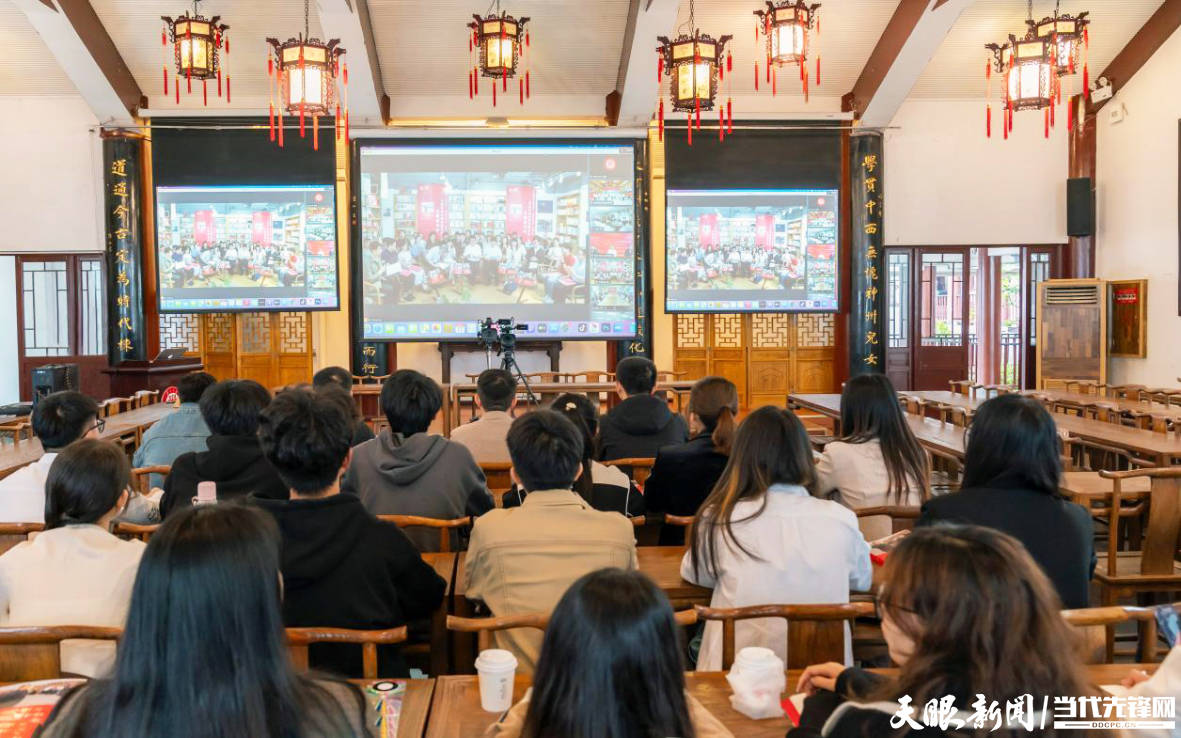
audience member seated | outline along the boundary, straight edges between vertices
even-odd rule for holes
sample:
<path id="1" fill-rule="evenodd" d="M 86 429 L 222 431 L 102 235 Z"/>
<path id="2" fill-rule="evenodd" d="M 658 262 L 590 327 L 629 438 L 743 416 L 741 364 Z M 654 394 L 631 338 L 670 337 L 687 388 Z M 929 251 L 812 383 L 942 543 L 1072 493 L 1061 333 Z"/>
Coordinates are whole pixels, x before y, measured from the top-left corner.
<path id="1" fill-rule="evenodd" d="M 909 703 L 911 719 L 922 727 L 923 706 L 932 700 L 954 699 L 954 708 L 971 715 L 979 694 L 1000 707 L 1029 695 L 1077 697 L 1093 694 L 1077 654 L 1075 636 L 1059 613 L 1060 604 L 1053 587 L 1017 539 L 996 531 L 972 526 L 943 526 L 915 530 L 888 555 L 877 600 L 884 635 L 892 661 L 901 668 L 893 679 L 832 663 L 810 666 L 800 678 L 797 690 L 807 692 L 799 727 L 788 733 L 789 738 L 985 734 L 1000 727 L 996 735 L 1059 735 L 1048 730 L 1029 732 L 1001 708 L 994 721 L 990 715 L 979 733 L 924 728 L 920 731 L 894 718 Z M 1036 697 L 1024 717 L 1040 724 L 1041 700 Z M 1087 736 L 1109 735 L 1102 731 L 1087 731 Z"/>
<path id="2" fill-rule="evenodd" d="M 173 412 L 157 421 L 144 432 L 139 446 L 134 454 L 132 463 L 135 468 L 158 465 L 171 466 L 179 455 L 189 452 L 201 452 L 207 450 L 206 440 L 211 433 L 201 415 L 198 403 L 206 390 L 217 382 L 213 376 L 205 372 L 193 372 L 182 377 L 176 385 L 181 405 Z M 150 481 L 152 488 L 163 485 L 163 476 L 152 474 Z"/>
<path id="3" fill-rule="evenodd" d="M 704 707 L 685 690 L 684 666 L 680 646 L 681 636 L 667 598 L 655 584 L 641 573 L 602 568 L 575 581 L 557 604 L 546 632 L 532 688 L 489 733 L 496 738 L 517 738 L 521 736 L 693 736 L 697 738 L 728 738 L 733 735 Z"/>
<path id="4" fill-rule="evenodd" d="M 360 412 L 355 403 L 351 401 L 351 391 L 353 384 L 353 378 L 351 372 L 343 367 L 335 366 L 330 366 L 316 372 L 313 376 L 312 385 L 315 390 L 322 391 L 332 388 L 343 390 L 350 399 L 352 424 L 351 446 L 356 446 L 375 437 L 372 430 L 360 416 Z"/>
<path id="5" fill-rule="evenodd" d="M 869 548 L 858 528 L 855 514 L 837 503 L 812 497 L 816 477 L 809 440 L 803 424 L 791 412 L 769 406 L 753 411 L 738 428 L 728 467 L 712 493 L 703 504 L 690 531 L 691 546 L 682 559 L 681 574 L 684 579 L 713 589 L 711 607 L 728 608 L 767 604 L 848 603 L 850 590 L 869 590 L 872 575 Z M 735 650 L 755 645 L 773 650 L 785 661 L 786 623 L 781 619 L 746 620 L 736 624 Z M 697 663 L 698 670 L 720 670 L 722 658 L 722 622 L 707 622 Z M 846 653 L 850 653 L 849 637 L 846 631 Z"/>
<path id="6" fill-rule="evenodd" d="M 270 403 L 270 395 L 263 386 L 252 380 L 225 380 L 207 389 L 199 403 L 202 415 L 212 433 L 207 440 L 208 451 L 185 453 L 176 458 L 166 479 L 160 509 L 165 517 L 178 508 L 191 506 L 200 481 L 216 482 L 218 501 L 224 501 L 242 498 L 249 494 L 274 499 L 287 499 L 287 486 L 265 459 L 257 435 L 259 413 Z"/>
<path id="7" fill-rule="evenodd" d="M 818 480 L 816 491 L 822 497 L 833 499 L 854 510 L 882 506 L 918 506 L 929 497 L 929 481 L 930 467 L 927 455 L 909 427 L 892 384 L 884 374 L 865 374 L 850 379 L 845 383 L 841 399 L 840 438 L 828 444 L 816 460 Z M 892 534 L 891 520 L 885 516 L 860 518 L 860 527 L 866 539 L 872 541 Z"/>
<path id="8" fill-rule="evenodd" d="M 28 541 L 18 544 L 0 557 L 0 623 L 6 626 L 38 626 L 79 625 L 122 627 L 127 613 L 133 583 L 144 548 L 142 541 L 124 541 L 109 533 L 110 524 L 128 502 L 130 471 L 126 455 L 116 444 L 90 439 L 73 443 L 55 457 L 46 481 L 46 530 Z M 115 642 L 72 640 L 61 644 L 62 671 L 91 677 L 104 675 L 115 662 Z"/>
<path id="9" fill-rule="evenodd" d="M 63 391 L 49 395 L 38 402 L 31 415 L 31 428 L 41 443 L 44 451 L 40 459 L 16 470 L 0 481 L 0 522 L 44 522 L 46 504 L 45 483 L 51 467 L 60 452 L 73 443 L 84 438 L 96 438 L 106 422 L 98 418 L 98 405 L 92 398 L 75 391 Z"/>
<path id="10" fill-rule="evenodd" d="M 552 610 L 570 584 L 583 575 L 603 567 L 637 568 L 633 525 L 620 514 L 597 511 L 571 489 L 582 469 L 583 438 L 570 420 L 551 410 L 536 410 L 515 420 L 507 439 L 513 466 L 513 480 L 528 493 L 519 508 L 492 510 L 475 522 L 466 558 L 467 598 L 483 601 L 495 617 Z M 495 633 L 498 646 L 515 652 L 525 673 L 532 673 L 541 640 L 537 631 L 512 630 Z"/>
<path id="11" fill-rule="evenodd" d="M 57 706 L 42 733 L 43 738 L 132 738 L 136 736 L 303 736 L 307 738 L 369 738 L 376 717 L 357 688 L 345 682 L 295 673 L 289 656 L 282 623 L 279 535 L 273 520 L 262 511 L 233 503 L 182 509 L 167 518 L 145 549 L 113 673 L 70 692 Z"/>
<path id="12" fill-rule="evenodd" d="M 664 447 L 657 452 L 651 474 L 645 484 L 645 500 L 649 511 L 688 517 L 694 516 L 721 476 L 727 463 L 735 431 L 739 400 L 736 385 L 724 378 L 710 375 L 696 382 L 690 393 L 688 411 L 692 439 L 683 444 Z M 679 526 L 663 526 L 659 538 L 660 545 L 683 545 L 684 529 Z"/>
<path id="13" fill-rule="evenodd" d="M 597 510 L 621 513 L 629 517 L 644 515 L 646 499 L 623 470 L 594 461 L 592 457 L 594 436 L 598 421 L 597 405 L 584 394 L 565 393 L 556 397 L 550 408 L 566 416 L 581 433 L 584 445 L 583 449 L 582 470 L 572 488 Z M 519 486 L 515 486 L 502 496 L 502 507 L 516 507 L 520 505 L 526 494 Z"/>
<path id="14" fill-rule="evenodd" d="M 454 428 L 451 432 L 451 440 L 466 446 L 478 463 L 508 463 L 509 455 L 505 439 L 513 420 L 511 413 L 517 402 L 516 392 L 517 382 L 511 373 L 502 369 L 487 369 L 481 373 L 477 379 L 476 405 L 481 409 L 481 416 L 473 422 Z"/>
<path id="15" fill-rule="evenodd" d="M 944 521 L 981 525 L 1003 531 L 1020 541 L 1050 579 L 1066 608 L 1086 608 L 1089 603 L 1089 586 L 1096 561 L 1092 520 L 1086 509 L 1065 499 L 1059 491 L 1061 443 L 1052 417 L 1038 401 L 1019 395 L 1004 395 L 986 401 L 978 408 L 968 432 L 961 491 L 937 497 L 924 504 L 919 526 Z"/>
<path id="16" fill-rule="evenodd" d="M 655 364 L 647 358 L 634 356 L 623 359 L 616 367 L 617 391 L 622 401 L 601 418 L 596 456 L 599 460 L 606 461 L 624 458 L 653 458 L 661 447 L 685 442 L 690 437 L 684 417 L 671 411 L 665 401 L 654 395 L 657 381 L 657 370 Z"/>
<path id="17" fill-rule="evenodd" d="M 290 489 L 290 500 L 255 500 L 276 519 L 280 529 L 284 587 L 283 618 L 287 626 L 324 626 L 363 630 L 378 630 L 396 627 L 431 613 L 441 603 L 446 584 L 423 559 L 397 525 L 376 520 L 354 495 L 339 495 L 339 481 L 350 460 L 349 432 L 351 399 L 338 390 L 322 393 L 296 389 L 279 393 L 260 417 L 259 434 L 264 454 Z M 361 649 L 354 645 L 313 644 L 308 650 L 311 666 L 354 678 L 362 677 Z M 379 673 L 384 677 L 405 677 L 409 674 L 398 646 L 379 647 Z"/>
<path id="18" fill-rule="evenodd" d="M 342 483 L 342 490 L 359 497 L 367 510 L 374 514 L 399 514 L 444 519 L 481 515 L 494 507 L 483 473 L 466 447 L 429 432 L 430 425 L 442 406 L 442 391 L 433 380 L 413 370 L 399 370 L 385 380 L 379 400 L 390 427 L 375 438 L 354 448 L 352 461 Z M 437 551 L 439 546 L 438 532 L 428 529 L 410 529 L 406 532 L 419 551 Z M 459 541 L 456 533 L 453 546 Z"/>

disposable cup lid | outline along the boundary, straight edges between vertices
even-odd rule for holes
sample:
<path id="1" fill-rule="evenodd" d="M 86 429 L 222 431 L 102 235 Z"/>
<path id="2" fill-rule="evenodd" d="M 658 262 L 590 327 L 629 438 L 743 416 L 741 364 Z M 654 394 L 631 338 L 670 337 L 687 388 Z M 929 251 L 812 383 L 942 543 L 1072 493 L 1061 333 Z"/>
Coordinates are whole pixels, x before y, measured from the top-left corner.
<path id="1" fill-rule="evenodd" d="M 778 656 L 770 649 L 759 647 L 747 647 L 740 650 L 735 660 L 736 663 L 740 663 L 746 666 L 769 666 L 774 664 L 779 661 Z"/>
<path id="2" fill-rule="evenodd" d="M 481 652 L 476 660 L 475 667 L 481 670 L 495 671 L 515 669 L 518 664 L 516 657 L 509 651 L 501 649 L 488 649 Z"/>

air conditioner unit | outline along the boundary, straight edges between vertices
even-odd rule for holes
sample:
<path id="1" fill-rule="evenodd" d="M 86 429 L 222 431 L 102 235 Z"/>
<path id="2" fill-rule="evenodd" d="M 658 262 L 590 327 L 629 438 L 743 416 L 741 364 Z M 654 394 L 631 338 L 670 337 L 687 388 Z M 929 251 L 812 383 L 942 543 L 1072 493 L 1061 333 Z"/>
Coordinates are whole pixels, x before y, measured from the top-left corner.
<path id="1" fill-rule="evenodd" d="M 1086 380 L 1105 383 L 1107 374 L 1106 305 L 1103 280 L 1095 279 L 1044 280 L 1038 287 L 1038 301 L 1036 347 L 1036 387 L 1040 389 L 1062 388 L 1067 380 Z"/>

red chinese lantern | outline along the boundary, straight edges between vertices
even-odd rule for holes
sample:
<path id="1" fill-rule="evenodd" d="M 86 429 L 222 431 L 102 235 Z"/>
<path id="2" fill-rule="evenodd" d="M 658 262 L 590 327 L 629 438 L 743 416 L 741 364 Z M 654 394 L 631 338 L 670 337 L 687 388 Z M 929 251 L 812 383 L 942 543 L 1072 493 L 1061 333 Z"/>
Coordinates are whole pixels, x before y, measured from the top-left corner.
<path id="1" fill-rule="evenodd" d="M 318 150 L 319 136 L 319 118 L 334 115 L 336 138 L 349 139 L 349 125 L 347 103 L 347 65 L 343 64 L 340 57 L 346 53 L 337 38 L 324 42 L 309 35 L 308 0 L 305 0 L 305 31 L 299 36 L 280 43 L 275 37 L 266 39 L 273 49 L 273 55 L 268 54 L 268 76 L 270 80 L 270 135 L 280 146 L 284 146 L 283 110 L 299 119 L 300 137 L 306 137 L 307 118 L 311 118 L 313 141 L 313 147 Z M 275 105 L 276 89 L 279 97 L 279 107 Z"/>
<path id="2" fill-rule="evenodd" d="M 176 104 L 180 103 L 180 90 L 182 79 L 186 88 L 186 94 L 193 94 L 193 80 L 200 82 L 204 103 L 208 104 L 208 83 L 215 79 L 217 85 L 216 94 L 220 99 L 223 88 L 223 73 L 221 67 L 221 53 L 229 55 L 229 40 L 225 33 L 230 27 L 221 22 L 220 16 L 206 18 L 197 12 L 198 0 L 194 0 L 191 14 L 187 12 L 174 20 L 167 16 L 160 16 L 165 25 L 160 36 L 165 55 L 163 70 L 163 83 L 164 95 L 168 97 L 170 89 L 169 66 L 175 70 L 175 76 L 171 84 Z M 225 74 L 225 95 L 228 103 L 230 99 L 230 78 Z"/>

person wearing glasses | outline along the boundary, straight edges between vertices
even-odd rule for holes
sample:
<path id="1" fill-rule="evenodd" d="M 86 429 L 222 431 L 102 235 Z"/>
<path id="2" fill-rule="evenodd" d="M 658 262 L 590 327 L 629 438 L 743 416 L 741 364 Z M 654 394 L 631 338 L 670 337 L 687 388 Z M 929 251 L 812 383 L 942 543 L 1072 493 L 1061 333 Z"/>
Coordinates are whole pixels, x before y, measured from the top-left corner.
<path id="1" fill-rule="evenodd" d="M 38 402 L 31 416 L 32 431 L 41 442 L 44 452 L 40 459 L 19 469 L 0 481 L 0 522 L 9 523 L 27 522 L 44 523 L 46 502 L 45 487 L 50 468 L 60 452 L 72 444 L 84 438 L 97 438 L 105 426 L 105 421 L 98 417 L 99 407 L 93 399 L 77 391 L 61 391 L 47 396 Z"/>

